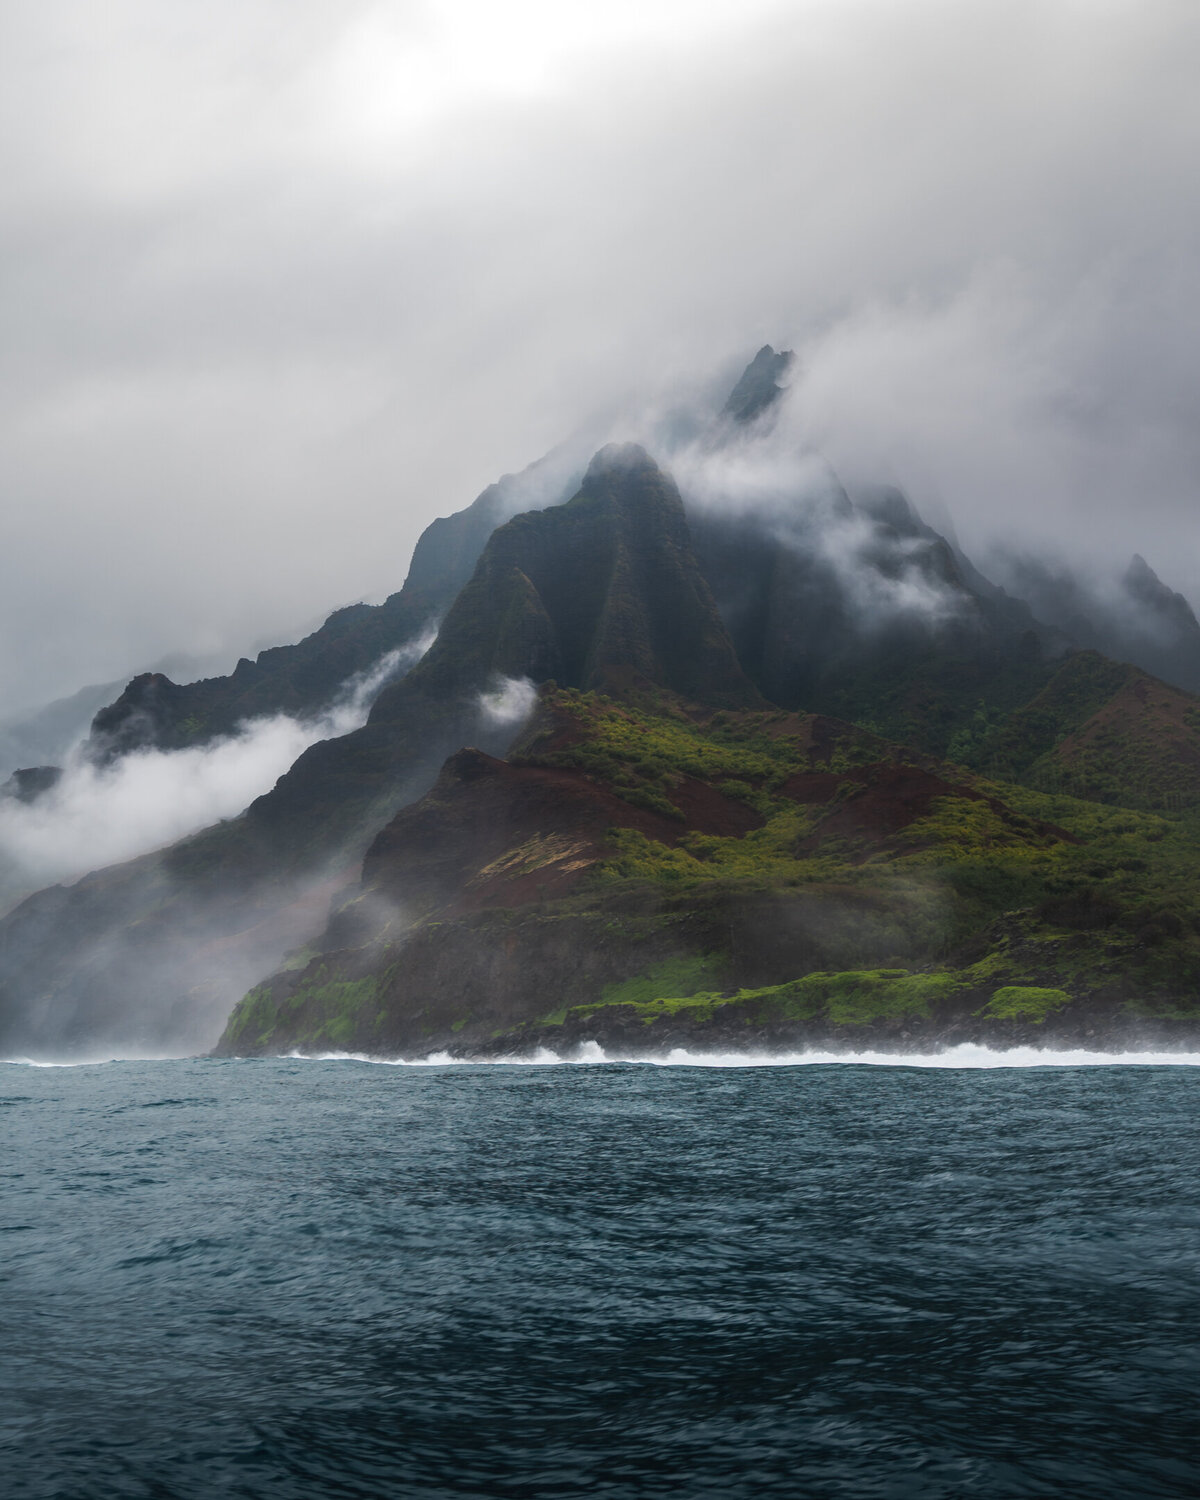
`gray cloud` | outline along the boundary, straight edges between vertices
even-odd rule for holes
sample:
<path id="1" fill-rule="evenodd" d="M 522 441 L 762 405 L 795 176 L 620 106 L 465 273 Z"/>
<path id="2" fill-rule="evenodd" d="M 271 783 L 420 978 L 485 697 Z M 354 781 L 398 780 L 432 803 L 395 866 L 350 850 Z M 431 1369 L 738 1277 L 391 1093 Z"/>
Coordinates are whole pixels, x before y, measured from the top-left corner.
<path id="1" fill-rule="evenodd" d="M 1200 541 L 1196 533 L 1200 275 L 1192 178 L 1200 133 L 1200 14 L 1189 0 L 848 0 L 613 4 L 600 16 L 549 3 L 221 0 L 201 9 L 171 0 L 14 0 L 0 22 L 0 164 L 7 186 L 0 212 L 0 455 L 5 527 L 0 559 L 0 708 L 7 713 L 177 649 L 235 655 L 259 640 L 292 636 L 324 608 L 398 588 L 419 529 L 582 425 L 636 434 L 638 406 L 667 407 L 769 339 L 798 349 L 783 435 L 820 447 L 845 477 L 900 481 L 925 511 L 946 508 L 965 546 L 983 552 L 1021 532 L 1032 551 L 1071 549 L 1099 572 L 1141 551 L 1171 585 L 1200 597 Z"/>
<path id="2" fill-rule="evenodd" d="M 382 686 L 415 665 L 435 639 L 432 631 L 383 656 L 372 668 L 347 680 L 324 711 L 305 720 L 280 715 L 243 722 L 232 735 L 187 750 L 140 750 L 98 766 L 79 744 L 71 751 L 58 784 L 30 803 L 0 795 L 0 913 L 28 892 L 155 849 L 244 810 L 254 798 L 265 793 L 311 743 L 346 734 L 362 725 Z"/>

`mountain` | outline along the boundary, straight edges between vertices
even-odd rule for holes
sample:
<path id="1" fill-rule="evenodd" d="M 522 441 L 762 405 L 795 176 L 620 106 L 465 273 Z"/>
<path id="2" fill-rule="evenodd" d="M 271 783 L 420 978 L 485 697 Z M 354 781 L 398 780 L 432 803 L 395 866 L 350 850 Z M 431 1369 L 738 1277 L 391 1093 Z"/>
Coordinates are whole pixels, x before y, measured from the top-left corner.
<path id="1" fill-rule="evenodd" d="M 989 584 L 943 537 L 922 523 L 907 500 L 894 489 L 853 501 L 831 475 L 823 490 L 784 522 L 776 513 L 692 511 L 688 516 L 696 552 L 742 665 L 765 699 L 790 709 L 807 709 L 873 725 L 889 736 L 943 754 L 982 697 L 1011 710 L 1042 686 L 1065 642 L 1040 624 L 1027 605 Z"/>
<path id="2" fill-rule="evenodd" d="M 93 717 L 87 748 L 90 758 L 101 764 L 140 748 L 176 749 L 198 745 L 229 734 L 245 721 L 280 714 L 311 719 L 330 706 L 346 683 L 376 666 L 389 652 L 404 648 L 435 626 L 469 578 L 495 526 L 517 511 L 558 502 L 573 492 L 575 459 L 559 449 L 517 475 L 508 475 L 486 489 L 467 509 L 431 523 L 419 538 L 403 588 L 379 605 L 355 604 L 333 612 L 319 629 L 298 643 L 264 650 L 253 661 L 242 657 L 232 674 L 178 685 L 162 672 L 141 673 Z"/>
<path id="3" fill-rule="evenodd" d="M 1158 809 L 1187 805 L 1194 797 L 1200 773 L 1200 711 L 1196 697 L 1147 674 L 1131 664 L 1111 661 L 1093 650 L 1069 653 L 1045 686 L 1025 705 L 993 724 L 985 720 L 977 737 L 959 743 L 961 758 L 993 774 L 1046 790 L 1061 790 L 1092 801 Z"/>
<path id="4" fill-rule="evenodd" d="M 1030 604 L 1037 615 L 1077 647 L 1092 649 L 1119 661 L 1128 661 L 1188 692 L 1200 692 L 1200 624 L 1184 596 L 1168 588 L 1140 555 L 1135 555 L 1122 575 L 1106 584 L 1086 582 L 1068 566 L 1020 556 L 1002 560 L 1012 587 Z"/>
<path id="5" fill-rule="evenodd" d="M 0 725 L 0 778 L 23 768 L 62 763 L 70 751 L 85 738 L 95 714 L 113 701 L 122 686 L 121 680 L 83 687 L 32 712 Z M 153 666 L 151 672 L 200 669 L 206 664 L 205 659 L 174 653 Z"/>
<path id="6" fill-rule="evenodd" d="M 981 573 L 895 489 L 846 491 L 831 471 L 807 457 L 796 493 L 716 495 L 676 482 L 641 445 L 603 447 L 565 491 L 566 460 L 503 482 L 423 535 L 403 588 L 383 605 L 340 612 L 310 638 L 207 683 L 133 685 L 92 736 L 99 759 L 145 745 L 197 743 L 254 712 L 310 713 L 355 669 L 438 617 L 438 636 L 420 662 L 382 687 L 361 729 L 311 746 L 246 812 L 178 844 L 31 897 L 0 922 L 0 1051 L 41 1057 L 211 1047 L 235 1053 L 302 1047 L 491 1054 L 597 1039 L 638 1051 L 669 1045 L 932 1045 L 967 1040 L 1189 1038 L 1198 1024 L 1200 700 L 1131 666 L 1083 649 Z M 768 437 L 788 356 L 762 349 L 702 442 L 715 472 Z M 1134 576 L 1155 609 L 1185 623 L 1179 607 Z"/>
<path id="7" fill-rule="evenodd" d="M 507 707 L 496 689 L 515 685 L 556 672 L 564 685 L 655 695 L 703 691 L 723 705 L 757 704 L 759 697 L 740 669 L 690 548 L 679 492 L 642 449 L 617 447 L 598 453 L 570 504 L 522 515 L 495 530 L 428 653 L 407 675 L 382 690 L 361 730 L 311 747 L 247 813 L 156 854 L 31 897 L 0 923 L 0 1044 L 7 1050 L 65 1049 L 77 1052 L 110 1044 L 157 1048 L 182 1035 L 192 1046 L 246 989 L 248 972 L 266 973 L 298 939 L 315 929 L 313 909 L 351 876 L 374 831 L 433 782 L 444 759 L 466 742 L 502 754 L 524 715 Z"/>
<path id="8" fill-rule="evenodd" d="M 794 359 L 793 351 L 777 351 L 768 344 L 758 351 L 733 388 L 721 412 L 721 416 L 739 424 L 747 424 L 755 421 L 777 403 L 783 389 L 779 382 L 789 369 Z"/>

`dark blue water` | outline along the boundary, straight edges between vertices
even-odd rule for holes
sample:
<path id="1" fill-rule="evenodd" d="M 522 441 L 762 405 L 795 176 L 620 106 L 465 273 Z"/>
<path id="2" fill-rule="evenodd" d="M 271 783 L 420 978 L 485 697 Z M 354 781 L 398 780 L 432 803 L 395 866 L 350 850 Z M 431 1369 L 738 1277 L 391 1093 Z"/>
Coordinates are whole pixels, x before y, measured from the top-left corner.
<path id="1" fill-rule="evenodd" d="M 724 1070 L 635 1066 L 419 1069 L 283 1060 L 122 1063 L 62 1070 L 1 1066 L 0 1492 L 26 1497 L 562 1497 L 1193 1496 L 1200 1492 L 1196 1389 L 1200 1366 L 1200 1070 L 1176 1066 L 971 1071 L 833 1066 Z"/>

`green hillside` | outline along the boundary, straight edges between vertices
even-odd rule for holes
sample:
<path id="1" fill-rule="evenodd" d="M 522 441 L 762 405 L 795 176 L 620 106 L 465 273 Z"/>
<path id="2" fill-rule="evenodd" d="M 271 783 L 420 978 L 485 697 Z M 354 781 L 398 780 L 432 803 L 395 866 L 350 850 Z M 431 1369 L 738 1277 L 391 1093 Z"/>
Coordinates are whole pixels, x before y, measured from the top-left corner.
<path id="1" fill-rule="evenodd" d="M 664 697 L 655 713 L 601 695 L 548 691 L 534 726 L 507 760 L 459 756 L 423 801 L 399 814 L 369 852 L 362 887 L 336 917 L 321 944 L 248 996 L 234 1014 L 220 1048 L 238 1052 L 329 1047 L 408 1054 L 424 1051 L 503 1052 L 596 1039 L 627 1048 L 759 1042 L 912 1045 L 972 1038 L 1004 1045 L 1019 1040 L 1173 1034 L 1200 1022 L 1200 847 L 1195 816 L 1120 809 L 984 777 L 904 751 L 846 723 L 784 713 L 710 712 Z"/>

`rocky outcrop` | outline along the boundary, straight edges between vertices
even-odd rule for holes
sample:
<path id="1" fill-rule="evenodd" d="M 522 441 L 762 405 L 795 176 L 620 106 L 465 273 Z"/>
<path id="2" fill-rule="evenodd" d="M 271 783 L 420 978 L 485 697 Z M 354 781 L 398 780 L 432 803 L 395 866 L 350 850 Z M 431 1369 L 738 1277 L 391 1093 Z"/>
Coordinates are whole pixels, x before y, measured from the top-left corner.
<path id="1" fill-rule="evenodd" d="M 56 766 L 38 766 L 17 769 L 7 781 L 0 786 L 0 798 L 11 798 L 28 805 L 36 801 L 56 786 L 62 778 L 63 770 Z"/>
<path id="2" fill-rule="evenodd" d="M 722 417 L 739 424 L 750 424 L 775 405 L 783 391 L 780 381 L 790 368 L 794 358 L 793 351 L 778 351 L 765 344 L 757 353 L 735 385 L 722 409 Z"/>

